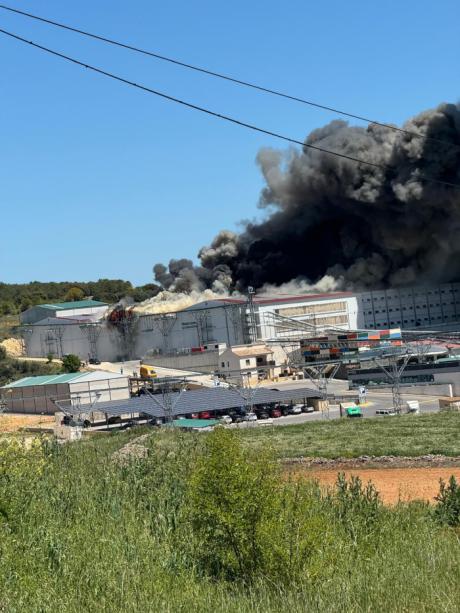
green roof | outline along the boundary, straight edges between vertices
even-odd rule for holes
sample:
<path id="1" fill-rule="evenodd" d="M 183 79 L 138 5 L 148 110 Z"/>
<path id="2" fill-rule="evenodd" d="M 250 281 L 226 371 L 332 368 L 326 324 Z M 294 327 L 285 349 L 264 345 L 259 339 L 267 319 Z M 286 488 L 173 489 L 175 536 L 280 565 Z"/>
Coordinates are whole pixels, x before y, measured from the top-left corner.
<path id="1" fill-rule="evenodd" d="M 44 304 L 36 305 L 42 308 L 53 310 L 57 310 L 78 309 L 83 308 L 94 307 L 107 306 L 107 303 L 102 302 L 88 299 L 88 300 L 75 301 L 58 303 L 52 304 Z"/>
<path id="2" fill-rule="evenodd" d="M 204 428 L 213 426 L 218 425 L 221 421 L 214 419 L 189 419 L 183 418 L 175 420 L 170 424 L 165 424 L 168 426 L 183 428 Z"/>
<path id="3" fill-rule="evenodd" d="M 54 384 L 61 384 L 73 381 L 88 374 L 84 372 L 79 372 L 75 373 L 70 373 L 50 375 L 34 376 L 24 378 L 4 386 L 6 388 L 17 388 L 35 386 Z"/>

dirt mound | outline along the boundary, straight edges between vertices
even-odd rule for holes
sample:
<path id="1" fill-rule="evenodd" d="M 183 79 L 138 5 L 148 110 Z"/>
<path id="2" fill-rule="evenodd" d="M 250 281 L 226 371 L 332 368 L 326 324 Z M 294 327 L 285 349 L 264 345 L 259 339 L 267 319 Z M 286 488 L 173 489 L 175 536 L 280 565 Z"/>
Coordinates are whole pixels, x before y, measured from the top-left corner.
<path id="1" fill-rule="evenodd" d="M 7 339 L 6 339 L 0 343 L 0 344 L 6 351 L 7 355 L 14 358 L 19 357 L 23 355 L 23 348 L 21 340 L 12 337 Z"/>

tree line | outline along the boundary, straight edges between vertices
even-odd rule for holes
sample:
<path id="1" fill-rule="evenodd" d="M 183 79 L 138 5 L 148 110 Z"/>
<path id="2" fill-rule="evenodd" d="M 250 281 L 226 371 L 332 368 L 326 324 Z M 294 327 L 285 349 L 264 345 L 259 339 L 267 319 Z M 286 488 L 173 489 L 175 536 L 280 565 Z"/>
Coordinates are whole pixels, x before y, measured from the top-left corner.
<path id="1" fill-rule="evenodd" d="M 101 279 L 93 282 L 43 282 L 35 281 L 24 284 L 12 284 L 0 283 L 0 315 L 13 315 L 37 304 L 51 302 L 61 302 L 81 300 L 90 298 L 111 304 L 118 302 L 121 298 L 131 297 L 136 303 L 155 296 L 161 290 L 160 286 L 153 283 L 135 287 L 128 281 L 117 279 Z"/>

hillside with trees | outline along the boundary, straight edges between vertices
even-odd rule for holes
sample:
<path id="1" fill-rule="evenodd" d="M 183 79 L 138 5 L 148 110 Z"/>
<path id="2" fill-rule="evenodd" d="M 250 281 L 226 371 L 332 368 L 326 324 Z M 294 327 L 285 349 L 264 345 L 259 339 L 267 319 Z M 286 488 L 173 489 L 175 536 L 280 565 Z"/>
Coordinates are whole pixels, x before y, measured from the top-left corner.
<path id="1" fill-rule="evenodd" d="M 162 289 L 157 284 L 148 284 L 137 287 L 133 286 L 131 282 L 118 279 L 100 279 L 94 282 L 72 282 L 68 281 L 58 282 L 43 282 L 35 281 L 25 284 L 12 284 L 0 283 L 0 316 L 13 315 L 22 311 L 36 304 L 51 302 L 76 301 L 91 297 L 95 300 L 99 300 L 110 304 L 118 302 L 121 298 L 130 297 L 137 302 L 153 297 Z"/>

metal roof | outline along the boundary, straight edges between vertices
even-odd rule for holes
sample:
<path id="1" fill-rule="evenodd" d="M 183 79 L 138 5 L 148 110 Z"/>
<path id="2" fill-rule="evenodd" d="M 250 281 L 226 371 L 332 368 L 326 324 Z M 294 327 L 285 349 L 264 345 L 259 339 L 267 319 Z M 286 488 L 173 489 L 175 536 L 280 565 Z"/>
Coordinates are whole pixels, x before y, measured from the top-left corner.
<path id="1" fill-rule="evenodd" d="M 49 375 L 26 377 L 2 387 L 7 388 L 15 388 L 46 385 L 67 383 L 73 381 L 82 377 L 86 373 L 82 373 L 72 373 Z"/>
<path id="2" fill-rule="evenodd" d="M 277 390 L 268 388 L 246 389 L 224 389 L 216 387 L 199 390 L 192 390 L 170 393 L 167 402 L 171 409 L 170 414 L 174 416 L 205 411 L 225 411 L 230 409 L 241 408 L 249 405 L 280 403 L 312 397 L 318 397 L 318 391 L 310 388 L 300 388 L 285 390 Z M 72 406 L 67 408 L 68 412 L 79 414 L 98 412 L 114 415 L 144 413 L 153 417 L 163 417 L 169 413 L 162 394 L 153 394 L 121 400 L 101 402 L 91 405 Z"/>
<path id="3" fill-rule="evenodd" d="M 270 305 L 274 305 L 286 303 L 307 302 L 322 300 L 334 300 L 340 298 L 346 298 L 355 297 L 356 294 L 349 292 L 325 292 L 327 293 L 306 294 L 294 295 L 288 294 L 266 295 L 262 294 L 254 296 L 253 301 L 255 305 L 265 306 Z M 229 304 L 245 305 L 247 302 L 247 297 L 232 297 L 231 296 L 208 300 L 191 305 L 181 310 L 189 311 L 222 306 Z"/>
<path id="4" fill-rule="evenodd" d="M 235 346 L 227 347 L 229 348 L 225 351 L 229 351 L 235 355 L 239 357 L 254 357 L 260 355 L 265 355 L 273 353 L 273 349 L 268 347 L 264 344 L 258 344 L 256 345 Z"/>
<path id="5" fill-rule="evenodd" d="M 102 302 L 88 299 L 88 300 L 75 301 L 71 302 L 64 302 L 52 304 L 40 304 L 35 306 L 47 309 L 54 310 L 62 310 L 75 309 L 88 308 L 95 307 L 108 306 L 107 303 Z"/>
<path id="6" fill-rule="evenodd" d="M 189 419 L 183 418 L 181 419 L 176 419 L 171 423 L 165 425 L 169 426 L 183 428 L 194 429 L 198 429 L 211 427 L 220 424 L 219 420 L 211 419 Z"/>
<path id="7" fill-rule="evenodd" d="M 104 371 L 92 371 L 90 372 L 85 372 L 67 373 L 50 375 L 34 376 L 26 377 L 9 384 L 4 385 L 2 388 L 17 388 L 37 386 L 52 385 L 77 382 L 96 381 L 101 381 L 110 379 L 127 378 L 127 376 L 119 373 L 115 373 Z"/>

